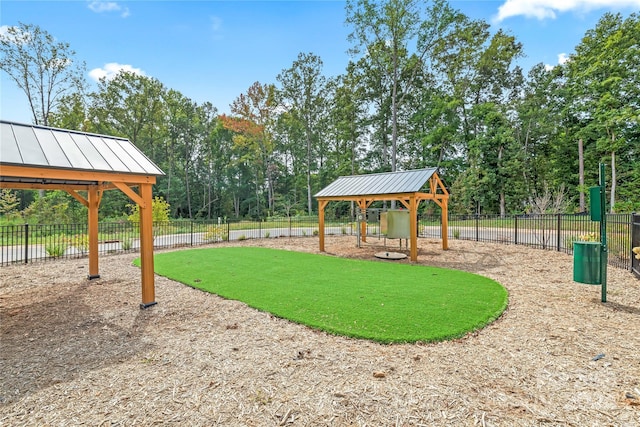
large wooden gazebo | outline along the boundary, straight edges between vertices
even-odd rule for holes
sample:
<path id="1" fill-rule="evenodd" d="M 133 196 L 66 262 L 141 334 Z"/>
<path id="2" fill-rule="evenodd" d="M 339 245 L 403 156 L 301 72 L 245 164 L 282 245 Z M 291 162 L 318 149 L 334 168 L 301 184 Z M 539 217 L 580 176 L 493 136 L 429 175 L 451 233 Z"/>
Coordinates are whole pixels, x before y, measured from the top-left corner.
<path id="1" fill-rule="evenodd" d="M 127 139 L 110 136 L 11 122 L 0 120 L 0 188 L 27 189 L 64 190 L 88 208 L 89 270 L 88 279 L 99 278 L 98 247 L 98 211 L 103 191 L 118 188 L 140 207 L 140 239 L 142 298 L 141 307 L 145 308 L 155 304 L 153 253 L 152 186 L 156 181 L 156 177 L 165 174 L 133 144 Z"/>
<path id="2" fill-rule="evenodd" d="M 417 239 L 418 231 L 417 210 L 420 202 L 424 200 L 432 200 L 441 208 L 442 222 L 442 250 L 448 249 L 448 192 L 438 175 L 436 167 L 416 170 L 360 175 L 344 176 L 340 177 L 315 195 L 319 205 L 319 251 L 325 251 L 324 224 L 324 211 L 328 203 L 332 201 L 355 201 L 363 214 L 375 201 L 398 201 L 410 212 L 410 261 L 417 261 Z M 366 240 L 366 222 L 361 222 L 361 234 Z"/>

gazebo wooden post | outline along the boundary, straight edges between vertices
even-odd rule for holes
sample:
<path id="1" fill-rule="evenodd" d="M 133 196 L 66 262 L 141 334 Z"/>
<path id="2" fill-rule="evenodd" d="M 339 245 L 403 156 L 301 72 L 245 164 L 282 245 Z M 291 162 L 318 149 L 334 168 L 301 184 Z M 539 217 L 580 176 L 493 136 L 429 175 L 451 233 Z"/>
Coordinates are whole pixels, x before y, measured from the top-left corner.
<path id="1" fill-rule="evenodd" d="M 89 256 L 89 269 L 88 280 L 95 279 L 100 277 L 99 272 L 98 223 L 98 209 L 100 201 L 98 192 L 98 188 L 95 184 L 88 187 L 88 201 L 87 205 L 88 209 L 88 224 Z"/>
<path id="2" fill-rule="evenodd" d="M 360 232 L 361 240 L 362 242 L 366 242 L 367 230 L 367 204 L 366 199 L 361 199 L 357 201 L 360 208 L 362 217 L 362 221 L 360 223 Z"/>
<path id="3" fill-rule="evenodd" d="M 154 269 L 153 250 L 153 227 L 152 204 L 152 184 L 140 184 L 140 196 L 143 202 L 140 206 L 140 241 L 141 263 L 142 301 L 140 307 L 143 309 L 155 305 Z"/>
<path id="4" fill-rule="evenodd" d="M 441 215 L 441 221 L 442 227 L 441 231 L 442 239 L 442 249 L 447 251 L 448 247 L 448 197 L 444 197 L 442 200 Z"/>
<path id="5" fill-rule="evenodd" d="M 325 217 L 324 212 L 325 208 L 329 201 L 323 200 L 318 200 L 318 210 L 319 232 L 319 250 L 323 253 L 325 250 Z"/>
<path id="6" fill-rule="evenodd" d="M 411 195 L 409 201 L 410 209 L 410 260 L 416 263 L 417 259 L 417 205 L 416 198 L 415 194 Z"/>

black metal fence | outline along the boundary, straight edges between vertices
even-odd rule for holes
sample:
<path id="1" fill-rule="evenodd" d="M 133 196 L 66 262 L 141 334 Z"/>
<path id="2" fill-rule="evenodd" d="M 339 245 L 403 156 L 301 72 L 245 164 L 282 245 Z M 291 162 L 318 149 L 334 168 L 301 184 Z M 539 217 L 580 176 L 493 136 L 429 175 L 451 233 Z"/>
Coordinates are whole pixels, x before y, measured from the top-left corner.
<path id="1" fill-rule="evenodd" d="M 631 248 L 640 248 L 640 214 L 632 214 L 632 220 L 631 243 Z M 640 259 L 635 256 L 639 254 L 631 253 L 631 269 L 640 279 Z"/>
<path id="2" fill-rule="evenodd" d="M 495 215 L 448 216 L 448 239 L 473 240 L 483 242 L 523 245 L 539 249 L 554 250 L 573 254 L 573 241 L 582 240 L 600 241 L 599 223 L 590 220 L 589 215 L 546 214 L 540 215 L 501 216 Z M 607 214 L 607 240 L 609 264 L 618 268 L 631 269 L 631 214 Z M 439 215 L 428 215 L 420 218 L 421 236 L 441 238 L 441 219 Z"/>
<path id="3" fill-rule="evenodd" d="M 272 218 L 267 221 L 234 222 L 230 221 L 183 221 L 153 222 L 154 248 L 170 248 L 202 245 L 229 240 L 312 236 L 318 233 L 318 217 L 293 217 L 291 218 Z M 52 225 L 30 224 L 0 226 L 0 265 L 59 259 L 85 257 L 88 252 L 88 235 L 87 224 L 56 224 Z M 98 254 L 130 252 L 139 250 L 139 224 L 126 221 L 98 223 Z M 329 231 L 334 232 L 347 231 L 346 227 L 329 223 Z"/>
<path id="4" fill-rule="evenodd" d="M 448 220 L 448 238 L 530 246 L 534 248 L 559 251 L 571 254 L 575 240 L 600 240 L 598 223 L 590 220 L 588 215 L 552 215 L 500 216 L 484 215 L 462 216 L 451 215 Z M 318 233 L 318 217 L 292 217 L 288 218 L 271 218 L 267 220 L 239 222 L 225 221 L 175 221 L 154 223 L 154 248 L 170 248 L 202 245 L 229 240 L 257 239 L 312 236 Z M 0 226 L 0 265 L 86 256 L 88 251 L 87 224 L 27 225 Z M 640 275 L 639 261 L 630 256 L 632 247 L 640 246 L 640 215 L 624 214 L 609 214 L 607 218 L 607 237 L 610 265 L 631 270 Z M 139 251 L 139 229 L 137 224 L 126 221 L 99 223 L 99 254 Z M 437 215 L 424 215 L 419 218 L 418 237 L 441 238 L 441 217 Z M 357 233 L 357 223 L 349 219 L 338 219 L 325 222 L 325 235 L 352 235 Z M 371 235 L 380 235 L 381 228 L 374 217 L 368 217 L 367 233 Z"/>

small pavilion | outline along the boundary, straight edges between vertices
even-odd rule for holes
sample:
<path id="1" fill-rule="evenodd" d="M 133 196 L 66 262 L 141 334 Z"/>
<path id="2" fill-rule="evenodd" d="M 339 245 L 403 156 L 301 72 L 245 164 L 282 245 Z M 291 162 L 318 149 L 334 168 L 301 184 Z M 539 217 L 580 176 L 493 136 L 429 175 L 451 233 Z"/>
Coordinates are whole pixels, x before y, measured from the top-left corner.
<path id="1" fill-rule="evenodd" d="M 410 212 L 410 261 L 417 261 L 417 242 L 418 228 L 417 210 L 420 202 L 424 200 L 432 200 L 441 208 L 442 222 L 442 250 L 448 249 L 448 202 L 449 194 L 437 173 L 437 168 L 426 168 L 417 170 L 360 175 L 342 176 L 320 191 L 315 195 L 319 205 L 319 250 L 325 252 L 324 211 L 328 203 L 332 201 L 352 201 L 356 203 L 363 214 L 365 221 L 361 222 L 361 234 L 366 242 L 366 211 L 375 201 L 398 201 Z"/>
<path id="2" fill-rule="evenodd" d="M 152 187 L 156 182 L 156 177 L 165 174 L 129 140 L 123 138 L 55 128 L 17 123 L 0 120 L 0 188 L 26 189 L 64 190 L 88 208 L 89 270 L 88 279 L 99 278 L 98 247 L 98 210 L 104 190 L 119 189 L 140 207 L 140 241 L 142 296 L 141 309 L 155 304 L 155 293 L 153 255 Z"/>

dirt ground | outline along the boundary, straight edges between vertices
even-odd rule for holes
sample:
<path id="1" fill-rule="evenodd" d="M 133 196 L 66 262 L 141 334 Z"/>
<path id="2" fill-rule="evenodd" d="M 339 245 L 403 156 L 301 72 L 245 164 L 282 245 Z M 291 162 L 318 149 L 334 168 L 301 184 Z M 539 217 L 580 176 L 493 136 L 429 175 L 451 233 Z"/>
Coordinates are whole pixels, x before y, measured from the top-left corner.
<path id="1" fill-rule="evenodd" d="M 562 253 L 511 246 L 452 240 L 448 251 L 441 251 L 439 240 L 419 240 L 419 263 L 465 270 L 493 278 L 509 290 L 509 306 L 501 318 L 484 329 L 458 340 L 428 344 L 385 345 L 328 335 L 157 276 L 155 307 L 140 311 L 140 270 L 131 264 L 137 254 L 103 256 L 100 260 L 101 279 L 86 281 L 88 260 L 66 260 L 0 268 L 0 426 L 88 425 L 117 426 L 165 424 L 199 426 L 640 426 L 640 281 L 627 271 L 608 268 L 608 303 L 600 302 L 600 287 L 572 282 L 572 257 Z M 327 237 L 327 254 L 372 259 L 379 246 L 356 248 L 354 237 Z M 318 239 L 309 237 L 248 241 L 234 243 L 318 252 Z M 294 267 L 304 276 L 304 265 Z"/>

